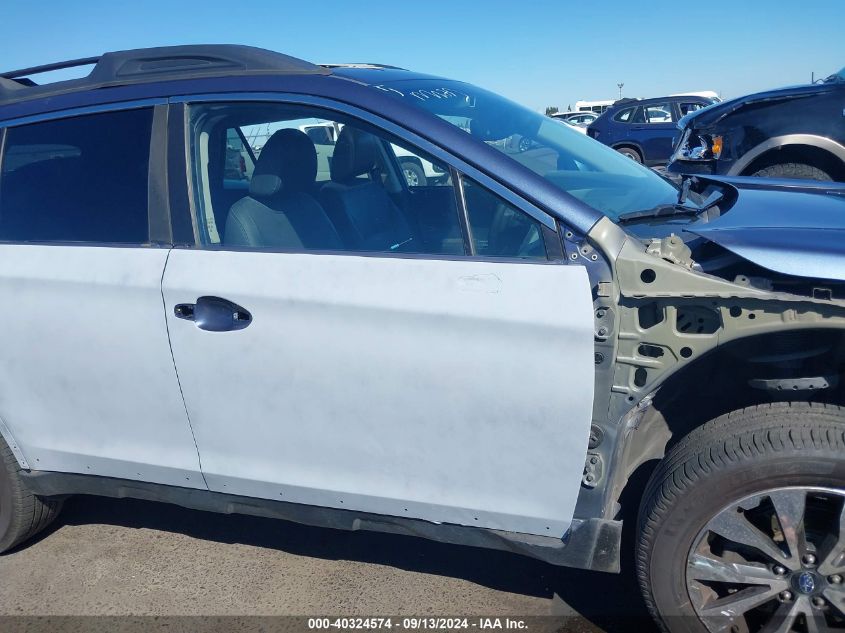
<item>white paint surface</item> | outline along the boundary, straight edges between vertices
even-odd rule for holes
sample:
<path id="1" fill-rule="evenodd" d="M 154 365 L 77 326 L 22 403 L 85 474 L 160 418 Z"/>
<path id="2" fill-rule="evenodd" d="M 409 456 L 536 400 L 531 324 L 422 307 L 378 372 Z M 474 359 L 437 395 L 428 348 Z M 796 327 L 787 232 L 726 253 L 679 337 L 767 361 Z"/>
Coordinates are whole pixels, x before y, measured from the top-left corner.
<path id="1" fill-rule="evenodd" d="M 322 255 L 172 250 L 163 285 L 173 351 L 209 488 L 228 493 L 560 537 L 571 521 L 584 463 L 593 397 L 593 344 L 591 296 L 587 274 L 581 266 Z M 192 303 L 202 295 L 221 296 L 251 311 L 253 324 L 238 332 L 206 332 L 172 314 L 175 303 Z"/>
<path id="2" fill-rule="evenodd" d="M 205 487 L 177 381 L 169 346 L 160 288 L 167 252 L 161 249 L 68 246 L 0 245 L 0 295 L 4 308 L 0 332 L 0 416 L 32 469 L 100 475 L 191 487 Z"/>

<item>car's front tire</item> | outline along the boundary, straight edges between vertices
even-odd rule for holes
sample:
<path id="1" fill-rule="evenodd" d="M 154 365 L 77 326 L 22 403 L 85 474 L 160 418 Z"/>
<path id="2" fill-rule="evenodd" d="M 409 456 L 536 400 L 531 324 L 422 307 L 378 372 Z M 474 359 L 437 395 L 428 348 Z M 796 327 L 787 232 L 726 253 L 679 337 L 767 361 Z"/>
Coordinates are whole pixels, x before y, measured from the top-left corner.
<path id="1" fill-rule="evenodd" d="M 35 535 L 49 525 L 59 513 L 63 500 L 56 498 L 42 498 L 32 494 L 25 486 L 20 476 L 20 467 L 11 450 L 4 440 L 0 436 L 0 555 Z"/>
<path id="2" fill-rule="evenodd" d="M 828 181 L 832 180 L 831 176 L 826 172 L 818 168 L 811 165 L 800 163 L 783 163 L 781 164 L 775 164 L 758 170 L 750 175 L 757 177 L 770 178 L 805 179 L 810 180 Z"/>
<path id="3" fill-rule="evenodd" d="M 753 633 L 760 631 L 825 630 L 845 625 L 845 411 L 840 407 L 802 403 L 773 403 L 736 411 L 711 421 L 682 439 L 657 467 L 648 484 L 640 509 L 636 573 L 648 607 L 663 629 L 673 633 L 715 631 Z"/>

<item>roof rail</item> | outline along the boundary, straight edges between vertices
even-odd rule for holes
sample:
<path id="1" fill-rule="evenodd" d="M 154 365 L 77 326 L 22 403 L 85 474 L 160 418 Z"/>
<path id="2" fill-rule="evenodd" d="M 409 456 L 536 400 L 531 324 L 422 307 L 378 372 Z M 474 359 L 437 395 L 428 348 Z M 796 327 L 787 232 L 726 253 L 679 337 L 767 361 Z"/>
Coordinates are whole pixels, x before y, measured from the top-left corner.
<path id="1" fill-rule="evenodd" d="M 372 63 L 322 63 L 318 65 L 328 69 L 339 68 L 349 68 L 353 69 L 357 68 L 366 69 L 378 69 L 401 70 L 407 70 L 403 68 L 391 65 Z"/>
<path id="2" fill-rule="evenodd" d="M 53 63 L 45 65 L 10 71 L 0 73 L 0 77 L 8 79 L 13 79 L 26 77 L 33 74 L 43 73 L 58 70 L 74 67 L 96 64 L 101 57 L 91 57 Z"/>
<path id="3" fill-rule="evenodd" d="M 164 80 L 247 74 L 330 74 L 331 70 L 290 56 L 260 48 L 238 45 L 186 45 L 111 52 L 99 56 L 60 62 L 0 73 L 0 105 L 29 99 L 75 91 Z M 40 85 L 29 79 L 32 75 L 93 64 L 91 72 L 85 77 Z"/>

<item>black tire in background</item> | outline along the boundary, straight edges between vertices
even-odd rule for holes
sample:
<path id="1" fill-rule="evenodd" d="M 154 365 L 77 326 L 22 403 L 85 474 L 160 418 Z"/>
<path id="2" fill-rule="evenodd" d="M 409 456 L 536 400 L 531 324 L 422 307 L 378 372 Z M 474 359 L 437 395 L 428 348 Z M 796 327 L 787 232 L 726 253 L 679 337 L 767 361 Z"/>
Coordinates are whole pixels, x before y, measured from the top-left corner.
<path id="1" fill-rule="evenodd" d="M 58 514 L 63 503 L 63 499 L 41 498 L 34 495 L 26 489 L 19 475 L 20 467 L 11 450 L 4 440 L 0 437 L 0 555 L 38 533 L 50 524 Z"/>
<path id="2" fill-rule="evenodd" d="M 708 630 L 700 616 L 702 610 L 690 588 L 688 575 L 696 572 L 693 545 L 712 542 L 701 538 L 704 532 L 718 544 L 721 537 L 705 530 L 747 498 L 766 498 L 767 490 L 776 495 L 782 489 L 835 490 L 829 495 L 840 513 L 838 520 L 845 521 L 845 414 L 842 408 L 830 405 L 799 403 L 771 403 L 732 412 L 709 422 L 691 433 L 674 446 L 654 471 L 645 490 L 640 508 L 636 560 L 638 580 L 648 608 L 664 631 L 701 633 Z M 780 583 L 798 580 L 797 572 L 782 568 L 776 572 L 777 560 L 766 564 L 757 560 L 746 568 L 770 573 Z M 753 623 L 747 627 L 744 622 L 723 629 L 752 633 L 762 628 Z M 788 608 L 790 604 L 780 605 L 778 593 L 772 602 L 753 608 L 757 610 Z M 832 536 L 836 549 L 842 547 L 843 526 Z M 755 588 L 754 583 L 747 585 L 737 584 L 728 592 Z M 751 557 L 770 561 L 764 552 L 757 557 L 755 548 L 750 548 Z M 797 596 L 810 606 L 811 595 Z M 774 587 L 774 580 L 766 578 L 761 583 Z M 817 582 L 827 584 L 829 578 L 818 576 Z M 828 589 L 839 591 L 840 585 L 828 585 Z M 749 617 L 758 618 L 758 611 L 752 611 Z M 839 608 L 845 608 L 844 592 Z M 712 618 L 709 622 L 711 630 L 716 630 Z"/>
<path id="3" fill-rule="evenodd" d="M 642 163 L 642 159 L 638 151 L 632 148 L 628 147 L 621 147 L 616 149 L 617 151 L 638 163 Z"/>
<path id="4" fill-rule="evenodd" d="M 409 187 L 423 186 L 427 186 L 427 180 L 423 168 L 413 162 L 407 161 L 402 163 L 401 164 L 403 174 Z"/>
<path id="5" fill-rule="evenodd" d="M 772 178 L 802 179 L 811 180 L 828 181 L 832 180 L 829 174 L 818 168 L 807 164 L 799 163 L 783 163 L 769 166 L 758 170 L 750 175 L 755 177 Z"/>

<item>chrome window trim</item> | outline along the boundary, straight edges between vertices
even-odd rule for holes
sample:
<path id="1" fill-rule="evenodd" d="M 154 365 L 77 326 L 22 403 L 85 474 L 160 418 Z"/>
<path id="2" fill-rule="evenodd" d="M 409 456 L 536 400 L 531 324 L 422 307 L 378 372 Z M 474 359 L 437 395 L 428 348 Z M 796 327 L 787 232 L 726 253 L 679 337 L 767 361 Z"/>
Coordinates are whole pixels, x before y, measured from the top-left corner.
<path id="1" fill-rule="evenodd" d="M 504 185 L 428 140 L 405 128 L 386 120 L 371 112 L 343 102 L 321 97 L 293 93 L 279 92 L 268 93 L 264 92 L 246 93 L 214 93 L 171 97 L 168 102 L 173 103 L 197 104 L 219 102 L 277 102 L 287 104 L 318 107 L 358 118 L 397 137 L 410 143 L 444 163 L 483 185 L 542 224 L 553 230 L 557 230 L 556 220 L 553 216 L 540 209 L 512 191 Z M 186 138 L 186 152 L 190 150 Z M 186 135 L 190 132 L 186 128 Z"/>

